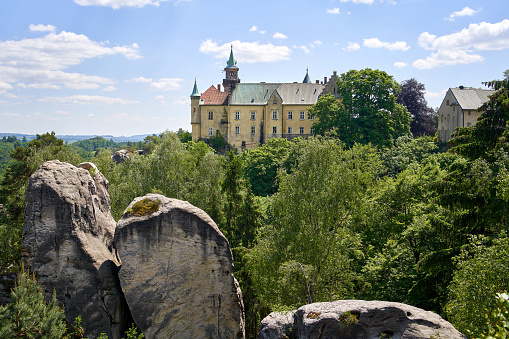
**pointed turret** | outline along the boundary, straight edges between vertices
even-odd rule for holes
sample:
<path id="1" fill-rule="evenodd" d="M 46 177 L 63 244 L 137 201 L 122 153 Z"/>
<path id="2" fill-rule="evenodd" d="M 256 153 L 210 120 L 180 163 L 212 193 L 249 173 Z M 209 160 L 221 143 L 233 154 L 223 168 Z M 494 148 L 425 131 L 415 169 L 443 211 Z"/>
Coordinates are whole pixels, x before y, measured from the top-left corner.
<path id="1" fill-rule="evenodd" d="M 191 99 L 193 97 L 200 97 L 200 93 L 198 91 L 196 80 L 197 79 L 195 79 L 193 91 L 191 95 Z"/>
<path id="2" fill-rule="evenodd" d="M 308 68 L 307 68 L 305 77 L 303 81 L 303 83 L 311 83 L 311 82 L 308 72 Z"/>
<path id="3" fill-rule="evenodd" d="M 234 58 L 233 51 L 233 47 L 231 44 L 231 50 L 229 60 L 227 61 L 227 65 L 225 69 L 238 69 L 238 67 L 236 65 L 237 61 Z"/>
<path id="4" fill-rule="evenodd" d="M 240 79 L 238 77 L 239 67 L 236 66 L 237 61 L 235 59 L 233 53 L 233 46 L 231 46 L 231 49 L 230 56 L 227 62 L 227 66 L 224 68 L 226 76 L 224 80 L 223 79 L 223 84 L 226 92 L 227 89 L 229 93 L 231 93 L 235 87 L 237 83 L 240 83 Z"/>

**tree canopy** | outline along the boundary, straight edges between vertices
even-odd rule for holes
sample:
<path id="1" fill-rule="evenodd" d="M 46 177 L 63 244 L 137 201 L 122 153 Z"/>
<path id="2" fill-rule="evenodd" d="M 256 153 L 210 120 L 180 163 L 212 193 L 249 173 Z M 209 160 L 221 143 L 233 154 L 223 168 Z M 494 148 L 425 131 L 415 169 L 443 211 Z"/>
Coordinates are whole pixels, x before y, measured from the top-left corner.
<path id="1" fill-rule="evenodd" d="M 414 78 L 403 81 L 401 85 L 401 89 L 397 94 L 397 103 L 404 105 L 408 110 L 412 116 L 412 121 L 410 127 L 411 132 L 414 137 L 424 136 L 426 135 L 431 136 L 435 135 L 437 128 L 437 122 L 433 116 L 435 112 L 434 112 L 433 108 L 429 107 L 424 96 L 425 92 L 425 86 Z"/>
<path id="2" fill-rule="evenodd" d="M 315 105 L 308 109 L 310 116 L 317 118 L 313 125 L 317 134 L 322 134 L 329 131 L 334 133 L 349 147 L 356 143 L 366 144 L 370 143 L 380 147 L 392 145 L 393 141 L 400 136 L 410 133 L 411 116 L 407 109 L 396 102 L 396 94 L 399 90 L 399 85 L 392 77 L 383 71 L 366 68 L 360 71 L 354 70 L 341 74 L 337 82 L 338 92 L 341 99 L 338 104 L 332 95 L 327 95 L 320 98 Z"/>

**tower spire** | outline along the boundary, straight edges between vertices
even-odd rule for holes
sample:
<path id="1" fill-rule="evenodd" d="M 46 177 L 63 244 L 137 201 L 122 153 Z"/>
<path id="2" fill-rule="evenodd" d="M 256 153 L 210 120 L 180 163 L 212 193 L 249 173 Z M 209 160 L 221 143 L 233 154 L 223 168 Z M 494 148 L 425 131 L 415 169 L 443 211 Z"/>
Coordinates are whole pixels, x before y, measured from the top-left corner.
<path id="1" fill-rule="evenodd" d="M 197 96 L 199 97 L 200 95 L 198 91 L 196 80 L 196 77 L 195 79 L 193 91 L 191 95 L 191 97 L 195 97 Z"/>
<path id="2" fill-rule="evenodd" d="M 234 58 L 233 51 L 233 47 L 231 44 L 231 50 L 229 60 L 227 62 L 227 67 L 225 68 L 239 68 L 236 65 L 237 61 Z"/>
<path id="3" fill-rule="evenodd" d="M 311 83 L 311 82 L 308 72 L 308 67 L 306 70 L 306 74 L 304 79 L 303 82 L 304 83 Z"/>

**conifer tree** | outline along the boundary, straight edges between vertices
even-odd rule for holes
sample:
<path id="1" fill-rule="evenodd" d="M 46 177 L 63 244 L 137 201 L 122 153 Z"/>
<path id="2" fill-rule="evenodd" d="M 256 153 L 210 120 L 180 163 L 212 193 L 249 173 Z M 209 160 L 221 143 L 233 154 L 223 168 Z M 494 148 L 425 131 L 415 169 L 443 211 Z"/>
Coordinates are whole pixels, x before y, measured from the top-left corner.
<path id="1" fill-rule="evenodd" d="M 66 331 L 66 327 L 63 321 L 64 317 L 63 310 L 58 306 L 58 302 L 54 293 L 51 301 L 47 305 L 42 288 L 38 283 L 33 275 L 32 276 L 22 270 L 18 276 L 18 281 L 15 287 L 11 292 L 10 301 L 8 305 L 0 307 L 0 338 L 19 338 L 42 339 L 61 338 Z"/>

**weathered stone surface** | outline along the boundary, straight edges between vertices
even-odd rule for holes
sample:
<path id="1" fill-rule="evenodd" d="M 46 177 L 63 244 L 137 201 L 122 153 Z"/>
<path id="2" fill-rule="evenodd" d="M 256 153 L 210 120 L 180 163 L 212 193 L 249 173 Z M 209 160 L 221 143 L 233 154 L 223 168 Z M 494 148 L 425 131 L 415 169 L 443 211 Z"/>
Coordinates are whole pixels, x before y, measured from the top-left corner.
<path id="1" fill-rule="evenodd" d="M 117 225 L 114 243 L 119 257 L 122 261 L 119 276 L 121 285 L 137 326 L 142 330 L 146 338 L 244 338 L 243 306 L 241 293 L 233 274 L 233 260 L 228 241 L 206 213 L 186 202 L 154 194 L 149 194 L 144 197 L 136 198 L 130 205 Z M 136 216 L 128 212 L 135 203 L 144 199 L 159 200 L 160 204 L 157 211 L 144 216 Z"/>
<path id="2" fill-rule="evenodd" d="M 31 177 L 27 188 L 26 201 L 25 224 L 23 230 L 23 259 L 28 266 L 31 272 L 35 272 L 48 297 L 55 291 L 60 304 L 64 307 L 67 321 L 72 323 L 77 315 L 82 317 L 86 336 L 95 338 L 103 331 L 111 338 L 120 338 L 120 334 L 125 326 L 125 319 L 130 319 L 125 301 L 122 295 L 117 275 L 119 263 L 109 249 L 112 242 L 116 225 L 110 213 L 110 200 L 107 191 L 108 181 L 92 164 L 82 164 L 80 168 L 58 161 L 50 161 L 43 164 Z M 95 169 L 90 171 L 84 168 Z"/>
<path id="3" fill-rule="evenodd" d="M 449 323 L 436 314 L 405 304 L 392 302 L 353 300 L 342 300 L 333 302 L 316 303 L 303 306 L 293 313 L 282 313 L 274 312 L 262 320 L 260 327 L 259 339 L 291 338 L 308 339 L 322 338 L 337 339 L 375 339 L 382 338 L 385 333 L 385 338 L 400 339 L 428 339 L 432 336 L 443 339 L 455 339 L 466 338 Z M 341 320 L 341 315 L 348 311 L 357 316 L 358 321 L 352 325 Z"/>
<path id="4" fill-rule="evenodd" d="M 129 153 L 129 151 L 125 149 L 123 149 L 116 151 L 112 156 L 112 160 L 116 162 L 118 164 L 125 161 L 130 160 Z"/>

